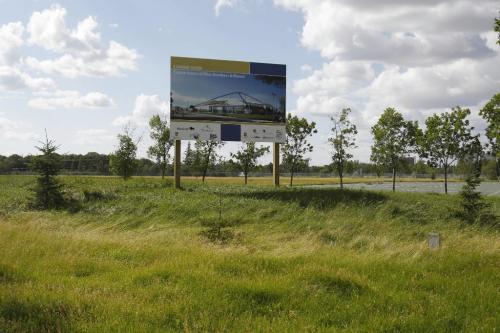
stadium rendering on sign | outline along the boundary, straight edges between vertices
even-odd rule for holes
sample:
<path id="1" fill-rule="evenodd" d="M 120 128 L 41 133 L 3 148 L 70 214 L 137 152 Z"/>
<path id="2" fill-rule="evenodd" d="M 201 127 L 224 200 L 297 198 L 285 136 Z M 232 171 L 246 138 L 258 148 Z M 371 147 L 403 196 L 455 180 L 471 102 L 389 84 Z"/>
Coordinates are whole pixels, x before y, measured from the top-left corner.
<path id="1" fill-rule="evenodd" d="M 279 65 L 230 61 L 172 57 L 171 84 L 171 121 L 199 121 L 241 123 L 284 124 L 286 112 L 286 69 L 284 65 Z"/>
<path id="2" fill-rule="evenodd" d="M 238 121 L 259 121 L 284 122 L 284 110 L 281 110 L 278 104 L 273 105 L 262 101 L 243 92 L 239 91 L 228 93 L 194 105 L 190 105 L 187 112 L 182 108 L 173 108 L 176 112 L 176 118 L 181 118 L 185 119 L 193 116 L 198 120 L 201 116 L 205 119 L 210 118 L 215 120 L 219 119 L 224 120 L 230 120 L 233 118 Z"/>

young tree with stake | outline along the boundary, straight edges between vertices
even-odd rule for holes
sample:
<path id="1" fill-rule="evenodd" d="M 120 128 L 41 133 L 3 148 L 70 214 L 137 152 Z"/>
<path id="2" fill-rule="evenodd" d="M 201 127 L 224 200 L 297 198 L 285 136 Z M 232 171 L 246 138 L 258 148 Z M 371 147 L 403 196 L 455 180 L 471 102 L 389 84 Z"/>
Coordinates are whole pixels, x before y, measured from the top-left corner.
<path id="1" fill-rule="evenodd" d="M 419 131 L 417 122 L 406 121 L 401 113 L 397 112 L 394 108 L 388 107 L 383 113 L 376 124 L 372 127 L 372 131 L 374 142 L 372 147 L 371 160 L 378 165 L 383 165 L 392 170 L 392 188 L 395 192 L 395 180 L 398 169 L 402 160 L 416 150 L 416 141 Z"/>
<path id="2" fill-rule="evenodd" d="M 287 115 L 286 130 L 287 137 L 285 142 L 281 147 L 283 162 L 290 172 L 290 186 L 292 186 L 294 174 L 300 165 L 306 163 L 305 154 L 313 151 L 313 146 L 307 140 L 313 133 L 317 133 L 316 127 L 316 123 L 314 122 L 309 123 L 306 118 L 299 118 L 296 116 Z"/>
<path id="3" fill-rule="evenodd" d="M 213 166 L 216 162 L 219 156 L 217 153 L 217 149 L 221 148 L 225 143 L 214 140 L 206 140 L 208 141 L 197 140 L 195 143 L 195 157 L 193 162 L 193 166 L 201 171 L 202 175 L 202 182 L 206 181 L 205 180 L 208 169 Z"/>
<path id="4" fill-rule="evenodd" d="M 463 158 L 470 154 L 475 147 L 476 137 L 471 134 L 473 127 L 471 127 L 467 118 L 470 113 L 470 109 L 463 109 L 457 106 L 453 108 L 451 112 L 447 112 L 439 114 L 434 114 L 426 119 L 426 130 L 419 140 L 419 148 L 421 157 L 426 158 L 431 166 L 444 168 L 445 184 L 445 193 L 448 194 L 448 173 L 449 167 L 455 163 L 458 159 Z"/>
<path id="5" fill-rule="evenodd" d="M 160 167 L 161 171 L 162 178 L 163 180 L 167 170 L 168 162 L 170 159 L 170 150 L 174 143 L 173 140 L 170 140 L 170 130 L 166 119 L 162 120 L 159 115 L 155 115 L 149 120 L 150 132 L 150 136 L 154 143 L 153 145 L 148 148 L 148 156 L 155 159 Z"/>
<path id="6" fill-rule="evenodd" d="M 355 142 L 355 137 L 357 133 L 356 125 L 350 121 L 349 116 L 351 109 L 345 107 L 337 118 L 332 117 L 333 126 L 331 130 L 333 136 L 329 138 L 329 142 L 331 143 L 333 151 L 332 153 L 333 165 L 339 176 L 340 184 L 340 188 L 343 189 L 343 175 L 346 162 L 354 156 L 349 151 L 349 150 L 356 147 Z"/>
<path id="7" fill-rule="evenodd" d="M 137 145 L 134 141 L 130 132 L 128 128 L 125 128 L 124 133 L 117 136 L 119 142 L 117 149 L 114 153 L 110 155 L 110 168 L 113 173 L 120 176 L 125 180 L 131 177 L 137 168 L 136 154 L 137 150 Z"/>
<path id="8" fill-rule="evenodd" d="M 245 143 L 237 153 L 231 153 L 231 158 L 234 159 L 233 163 L 243 172 L 244 176 L 244 182 L 246 186 L 247 184 L 248 174 L 256 165 L 258 157 L 259 158 L 265 155 L 264 154 L 269 152 L 269 147 L 256 147 L 256 144 L 252 142 Z"/>

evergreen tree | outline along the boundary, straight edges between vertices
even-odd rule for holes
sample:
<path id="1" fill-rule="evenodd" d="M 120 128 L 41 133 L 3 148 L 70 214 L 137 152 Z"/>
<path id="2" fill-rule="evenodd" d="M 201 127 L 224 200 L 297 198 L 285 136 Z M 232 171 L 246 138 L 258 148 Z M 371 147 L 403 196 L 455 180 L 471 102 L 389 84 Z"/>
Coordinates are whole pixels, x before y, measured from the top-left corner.
<path id="1" fill-rule="evenodd" d="M 34 171 L 38 172 L 38 174 L 36 185 L 33 190 L 35 195 L 33 205 L 35 208 L 44 209 L 61 208 L 64 204 L 64 199 L 62 189 L 62 185 L 55 177 L 59 172 L 61 168 L 61 162 L 60 157 L 56 152 L 58 148 L 53 140 L 49 140 L 47 134 L 45 142 L 41 142 L 41 146 L 36 146 L 36 148 L 41 154 L 34 157 L 31 166 Z"/>
<path id="2" fill-rule="evenodd" d="M 191 142 L 188 141 L 188 144 L 185 153 L 185 155 L 183 163 L 186 168 L 186 169 L 190 170 L 191 174 L 193 172 L 192 168 L 193 168 L 195 160 L 195 153 L 191 146 Z"/>
<path id="3" fill-rule="evenodd" d="M 499 225 L 498 217 L 491 212 L 491 205 L 483 200 L 480 192 L 476 190 L 480 184 L 480 180 L 477 176 L 471 175 L 466 178 L 466 183 L 459 194 L 461 199 L 461 209 L 458 213 L 458 215 L 465 223 L 470 224 L 476 223 L 494 225 Z"/>

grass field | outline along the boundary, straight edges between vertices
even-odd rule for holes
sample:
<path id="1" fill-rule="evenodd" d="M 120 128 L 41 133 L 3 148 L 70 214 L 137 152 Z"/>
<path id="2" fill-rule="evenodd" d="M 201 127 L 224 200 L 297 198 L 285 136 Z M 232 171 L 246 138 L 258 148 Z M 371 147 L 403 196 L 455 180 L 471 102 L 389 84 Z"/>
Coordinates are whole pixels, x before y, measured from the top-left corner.
<path id="1" fill-rule="evenodd" d="M 32 176 L 0 176 L 0 332 L 362 332 L 496 332 L 500 326 L 500 235 L 498 230 L 482 226 L 465 226 L 452 215 L 458 204 L 458 196 L 437 194 L 400 193 L 312 188 L 283 188 L 279 190 L 260 184 L 261 179 L 250 179 L 251 186 L 243 187 L 240 179 L 208 179 L 209 185 L 201 185 L 198 179 L 184 179 L 184 190 L 177 191 L 157 178 L 136 178 L 126 181 L 109 177 L 62 177 L 77 203 L 72 211 L 34 212 L 28 208 Z M 218 220 L 220 199 L 222 199 L 222 220 L 232 225 L 233 238 L 226 243 L 212 243 L 201 234 L 207 224 Z M 439 232 L 442 237 L 442 249 L 430 251 L 426 242 L 428 232 Z M 500 215 L 500 197 L 487 197 L 496 213 Z M 325 183 L 323 179 L 307 181 L 298 177 L 297 184 Z M 84 201 L 83 191 L 98 192 Z"/>

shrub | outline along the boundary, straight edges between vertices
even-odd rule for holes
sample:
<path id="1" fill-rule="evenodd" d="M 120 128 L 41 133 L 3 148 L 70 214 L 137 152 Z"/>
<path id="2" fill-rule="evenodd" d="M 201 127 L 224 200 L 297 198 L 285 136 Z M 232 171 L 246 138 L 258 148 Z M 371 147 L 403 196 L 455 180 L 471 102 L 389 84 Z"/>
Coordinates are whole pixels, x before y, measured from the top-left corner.
<path id="1" fill-rule="evenodd" d="M 207 227 L 207 229 L 202 231 L 200 234 L 210 241 L 216 243 L 225 244 L 234 238 L 234 233 L 229 229 L 227 229 L 231 226 L 229 223 L 219 219 L 215 220 L 206 220 L 202 221 L 201 225 Z"/>
<path id="2" fill-rule="evenodd" d="M 115 195 L 112 193 L 108 193 L 101 191 L 97 190 L 91 191 L 93 190 L 84 190 L 83 193 L 83 201 L 85 202 L 100 201 L 104 201 L 111 200 L 115 198 Z"/>

